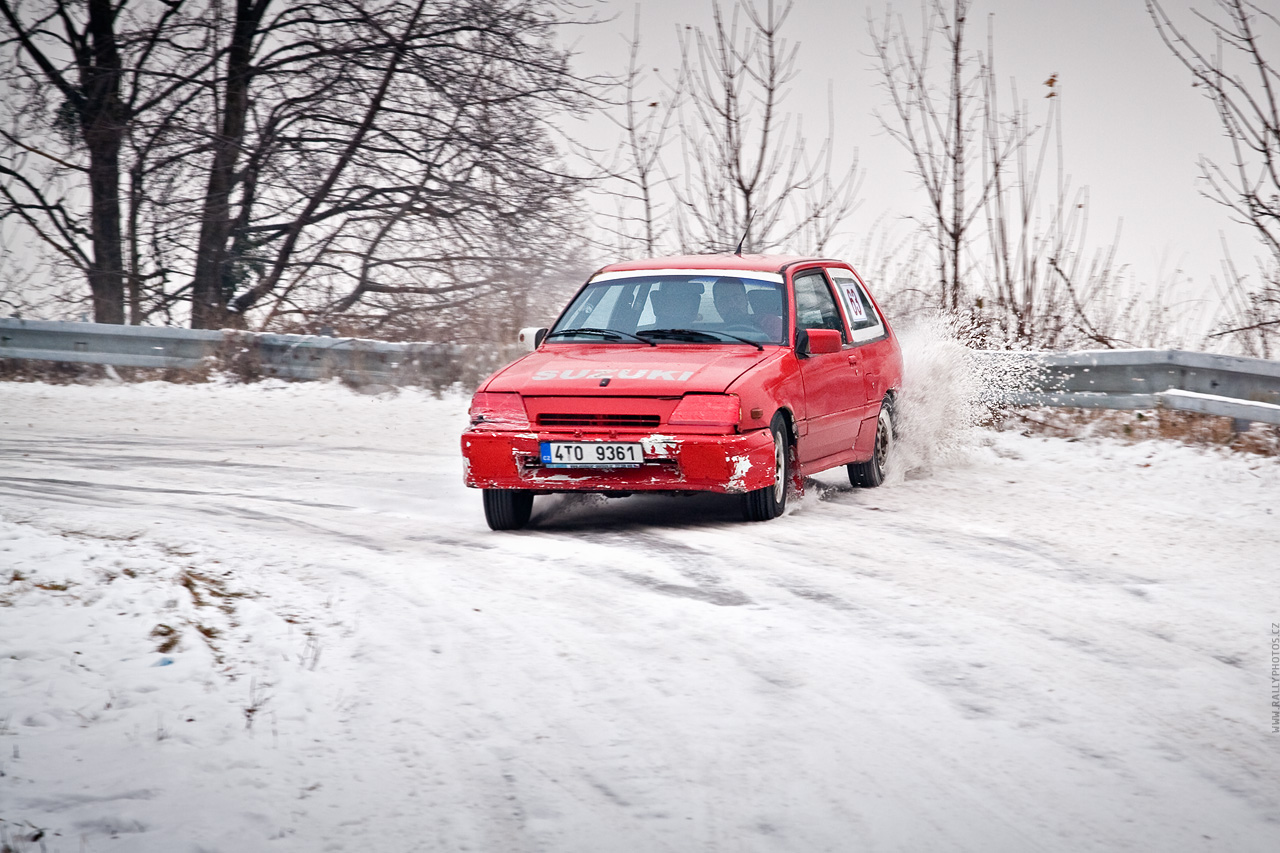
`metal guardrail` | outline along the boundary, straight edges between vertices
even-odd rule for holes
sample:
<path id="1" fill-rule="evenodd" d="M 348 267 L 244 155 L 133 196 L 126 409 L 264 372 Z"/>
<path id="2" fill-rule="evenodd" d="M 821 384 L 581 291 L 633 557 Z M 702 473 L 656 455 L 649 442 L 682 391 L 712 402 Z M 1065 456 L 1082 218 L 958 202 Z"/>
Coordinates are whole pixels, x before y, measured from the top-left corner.
<path id="1" fill-rule="evenodd" d="M 1019 361 L 1024 374 L 1033 374 L 1032 389 L 1006 394 L 1004 402 L 1013 405 L 1124 409 L 1174 409 L 1236 418 L 1238 428 L 1254 421 L 1280 425 L 1280 361 L 1171 350 L 1107 350 L 1058 353 L 983 352 L 982 359 Z"/>
<path id="2" fill-rule="evenodd" d="M 360 383 L 406 384 L 418 382 L 437 386 L 472 377 L 497 367 L 505 354 L 499 349 L 428 343 L 397 343 L 350 338 L 136 326 L 9 319 L 0 319 L 0 358 L 181 370 L 208 368 L 238 370 L 264 376 L 301 380 L 337 378 Z"/>
<path id="3" fill-rule="evenodd" d="M 506 348 L 424 343 L 394 343 L 360 339 L 79 323 L 0 319 L 0 358 L 187 370 L 200 368 L 245 369 L 258 375 L 306 380 L 336 377 L 359 383 L 447 385 L 452 382 L 480 378 L 513 354 Z M 1232 417 L 1242 424 L 1253 421 L 1280 424 L 1280 361 L 1170 350 L 1108 350 L 1059 353 L 982 351 L 978 358 L 1006 367 L 995 372 L 1031 378 L 1025 390 L 1001 394 L 998 402 L 1010 405 L 1127 409 L 1168 408 Z"/>

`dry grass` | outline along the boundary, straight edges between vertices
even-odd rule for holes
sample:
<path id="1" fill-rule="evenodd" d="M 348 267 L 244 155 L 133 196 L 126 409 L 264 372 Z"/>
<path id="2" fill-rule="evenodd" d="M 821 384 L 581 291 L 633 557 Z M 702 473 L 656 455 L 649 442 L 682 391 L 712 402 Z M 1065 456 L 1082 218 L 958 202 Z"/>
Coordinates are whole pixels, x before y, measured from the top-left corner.
<path id="1" fill-rule="evenodd" d="M 188 567 L 178 576 L 178 581 L 190 594 L 193 604 L 197 607 L 215 606 L 228 616 L 234 615 L 235 611 L 234 599 L 250 597 L 249 593 L 231 590 L 227 580 Z"/>
<path id="2" fill-rule="evenodd" d="M 160 641 L 156 650 L 161 653 L 167 653 L 173 651 L 179 644 L 181 640 L 181 634 L 179 630 L 169 625 L 160 623 L 150 632 L 150 636 Z"/>
<path id="3" fill-rule="evenodd" d="M 0 381 L 40 383 L 59 385 L 95 383 L 106 381 L 138 382 L 159 381 L 184 384 L 197 384 L 209 382 L 215 371 L 206 367 L 189 369 L 112 366 L 96 364 L 0 358 Z"/>
<path id="4" fill-rule="evenodd" d="M 1031 433 L 1075 438 L 1094 437 L 1114 438 L 1129 442 L 1137 442 L 1157 439 L 1175 441 L 1193 446 L 1223 448 L 1235 452 L 1267 456 L 1280 456 L 1280 426 L 1254 423 L 1247 432 L 1235 432 L 1232 418 L 1162 409 L 1131 411 L 1065 408 L 1029 408 L 1006 410 L 1006 421 L 1022 425 Z"/>

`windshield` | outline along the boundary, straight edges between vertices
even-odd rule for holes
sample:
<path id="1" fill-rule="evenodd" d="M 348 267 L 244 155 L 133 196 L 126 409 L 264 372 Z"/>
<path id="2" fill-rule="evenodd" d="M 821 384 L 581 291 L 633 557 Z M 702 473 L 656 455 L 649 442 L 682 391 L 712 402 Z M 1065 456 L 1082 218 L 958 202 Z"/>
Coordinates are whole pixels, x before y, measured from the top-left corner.
<path id="1" fill-rule="evenodd" d="M 599 343 L 665 343 L 784 344 L 787 325 L 782 283 L 750 278 L 750 274 L 727 274 L 710 273 L 627 277 L 592 282 L 580 292 L 547 336 L 550 341 L 589 340 Z"/>

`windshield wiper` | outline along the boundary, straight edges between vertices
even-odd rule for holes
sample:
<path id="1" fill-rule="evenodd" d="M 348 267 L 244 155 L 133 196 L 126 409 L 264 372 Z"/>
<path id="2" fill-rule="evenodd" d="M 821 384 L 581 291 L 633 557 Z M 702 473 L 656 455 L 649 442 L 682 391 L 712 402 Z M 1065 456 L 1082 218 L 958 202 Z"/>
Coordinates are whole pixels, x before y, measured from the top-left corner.
<path id="1" fill-rule="evenodd" d="M 640 331 L 636 334 L 641 337 L 678 338 L 687 338 L 695 340 L 707 340 L 714 341 L 719 340 L 715 336 L 700 330 L 670 328 L 672 329 L 649 329 Z"/>
<path id="2" fill-rule="evenodd" d="M 760 342 L 745 338 L 726 332 L 718 330 L 711 330 L 709 334 L 721 335 L 756 347 L 758 351 L 762 351 L 764 347 Z"/>
<path id="3" fill-rule="evenodd" d="M 665 338 L 682 338 L 697 341 L 720 341 L 722 336 L 755 346 L 759 350 L 763 351 L 763 346 L 758 342 L 737 336 L 726 332 L 688 329 L 650 329 L 638 332 L 636 335 L 646 337 L 650 336 Z"/>
<path id="4" fill-rule="evenodd" d="M 564 329 L 551 332 L 545 337 L 549 338 L 553 337 L 583 335 L 588 336 L 593 335 L 612 340 L 621 340 L 625 337 L 652 346 L 657 345 L 653 342 L 634 334 L 618 330 L 587 328 L 578 328 L 574 329 Z"/>

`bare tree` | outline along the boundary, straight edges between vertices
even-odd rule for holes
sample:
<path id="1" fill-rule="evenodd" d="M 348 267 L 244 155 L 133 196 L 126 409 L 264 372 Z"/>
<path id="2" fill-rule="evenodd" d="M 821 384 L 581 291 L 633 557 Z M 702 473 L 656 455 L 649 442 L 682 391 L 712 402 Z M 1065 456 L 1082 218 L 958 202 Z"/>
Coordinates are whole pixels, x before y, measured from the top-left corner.
<path id="1" fill-rule="evenodd" d="M 232 227 L 232 192 L 237 183 L 236 173 L 245 135 L 250 92 L 254 70 L 252 65 L 255 43 L 269 34 L 262 32 L 262 21 L 272 0 L 235 0 L 234 21 L 225 52 L 226 69 L 221 88 L 220 125 L 210 141 L 212 156 L 204 198 L 191 285 L 192 327 L 216 327 L 223 322 L 226 300 L 224 289 L 224 273 Z"/>
<path id="2" fill-rule="evenodd" d="M 681 248 L 686 251 L 731 251 L 741 242 L 747 250 L 765 251 L 804 241 L 804 251 L 822 253 L 840 222 L 855 208 L 859 174 L 856 160 L 846 168 L 833 165 L 834 131 L 829 109 L 827 136 L 817 152 L 809 152 L 800 120 L 782 111 L 787 85 L 796 78 L 799 45 L 784 40 L 781 33 L 793 6 L 793 0 L 780 4 L 767 0 L 762 11 L 752 0 L 739 0 L 727 20 L 719 4 L 713 2 L 713 26 L 709 33 L 699 28 L 681 42 L 682 77 L 688 80 L 688 109 L 681 118 L 683 179 L 675 188 L 680 216 L 677 221 Z"/>
<path id="3" fill-rule="evenodd" d="M 1147 9 L 1165 45 L 1192 75 L 1196 84 L 1212 103 L 1232 153 L 1228 164 L 1203 155 L 1199 163 L 1207 197 L 1227 208 L 1234 220 L 1251 228 L 1267 253 L 1268 260 L 1260 266 L 1261 287 L 1248 294 L 1245 279 L 1228 256 L 1224 263 L 1237 316 L 1216 334 L 1237 336 L 1246 348 L 1267 358 L 1280 331 L 1280 67 L 1267 55 L 1280 33 L 1280 18 L 1273 8 L 1253 0 L 1211 0 L 1213 13 L 1192 12 L 1197 22 L 1207 28 L 1206 45 L 1197 46 L 1172 19 L 1159 0 L 1146 0 Z"/>
<path id="4" fill-rule="evenodd" d="M 578 146 L 594 177 L 593 192 L 602 203 L 615 206 L 614 224 L 601 223 L 609 249 L 625 253 L 636 248 L 651 256 L 657 254 L 671 228 L 669 215 L 672 211 L 669 188 L 672 179 L 664 163 L 666 148 L 679 128 L 676 121 L 679 108 L 685 96 L 685 78 L 678 74 L 670 82 L 654 67 L 650 73 L 642 67 L 640 29 L 642 8 L 637 4 L 634 11 L 632 35 L 626 38 L 627 66 L 602 112 L 603 116 L 618 129 L 619 140 L 606 155 L 586 146 Z"/>
<path id="5" fill-rule="evenodd" d="M 1117 276 L 1115 256 L 1120 231 L 1106 250 L 1094 253 L 1086 267 L 1089 195 L 1087 186 L 1073 191 L 1065 171 L 1058 78 L 1054 73 L 1044 83 L 1049 104 L 1042 126 L 1031 126 L 1029 105 L 1018 101 L 1016 84 L 1012 86 L 1014 107 L 1003 113 L 996 84 L 994 38 L 989 31 L 982 86 L 983 124 L 980 140 L 984 150 L 983 171 L 986 194 L 982 207 L 986 244 L 985 257 L 974 265 L 993 304 L 985 306 L 980 291 L 977 308 L 985 315 L 985 325 L 999 331 L 999 342 L 1056 349 L 1082 340 L 1111 349 L 1119 342 L 1113 329 L 1104 330 L 1086 309 L 1092 301 L 1105 299 Z M 1053 191 L 1046 200 L 1040 197 L 1047 170 L 1056 166 Z"/>
<path id="6" fill-rule="evenodd" d="M 939 305 L 953 312 L 960 309 L 964 300 L 965 256 L 973 225 L 980 219 L 995 182 L 1011 152 L 997 145 L 983 147 L 981 133 L 994 127 L 990 100 L 993 78 L 984 56 L 969 49 L 965 39 L 971 0 L 954 0 L 949 11 L 942 0 L 928 0 L 921 39 L 914 44 L 907 36 L 904 22 L 887 10 L 881 27 L 871 18 L 869 26 L 883 81 L 893 109 L 892 120 L 878 114 L 882 127 L 906 149 L 928 198 L 930 216 L 925 223 L 935 236 Z M 945 84 L 938 86 L 932 65 L 936 37 L 943 39 Z M 980 160 L 989 155 L 987 180 L 982 180 Z"/>
<path id="7" fill-rule="evenodd" d="M 11 168 L 1 167 L 5 176 L 16 181 L 2 184 L 9 212 L 44 227 L 37 232 L 61 231 L 63 252 L 87 274 L 93 297 L 94 315 L 99 322 L 119 323 L 123 321 L 123 261 L 120 250 L 119 179 L 119 156 L 126 120 L 120 95 L 122 66 L 115 30 L 115 12 L 109 0 L 89 0 L 79 20 L 71 18 L 62 7 L 39 9 L 33 21 L 23 22 L 18 19 L 19 8 L 8 0 L 1 0 L 0 11 L 7 25 L 7 44 L 15 44 L 24 64 L 63 97 L 87 152 L 87 166 L 82 167 L 90 190 L 92 255 L 85 253 L 76 241 L 64 237 L 83 234 L 85 229 L 66 215 L 63 199 L 50 199 L 42 189 Z M 26 151 L 40 152 L 25 145 Z"/>
<path id="8" fill-rule="evenodd" d="M 134 18 L 129 0 L 88 0 L 79 4 L 60 0 L 40 0 L 30 5 L 0 0 L 0 54 L 3 58 L 3 76 L 16 98 L 6 104 L 7 126 L 1 129 L 7 157 L 0 167 L 0 217 L 21 221 L 34 235 L 87 277 L 97 322 L 124 323 L 125 260 L 122 251 L 120 192 L 121 160 L 131 122 L 183 87 L 184 82 L 151 77 L 156 64 L 172 65 L 188 48 L 170 27 L 182 14 L 183 0 L 176 0 L 149 16 Z M 82 183 L 89 195 L 88 221 L 79 214 L 72 186 Z M 200 74 L 199 61 L 187 67 L 187 74 Z M 60 151 L 49 150 L 61 135 Z"/>
<path id="9" fill-rule="evenodd" d="M 385 293 L 399 296 L 393 310 L 448 308 L 468 289 L 524 286 L 511 265 L 535 261 L 550 245 L 566 251 L 578 181 L 562 167 L 552 116 L 583 107 L 594 84 L 575 75 L 555 35 L 575 7 L 560 0 L 234 0 L 175 0 L 165 3 L 34 0 L 36 10 L 0 0 L 0 67 L 16 96 L 0 106 L 0 218 L 25 228 L 91 281 L 99 321 L 137 321 L 180 318 L 187 308 L 194 326 L 232 324 L 289 322 L 346 312 Z M 83 216 L 80 198 L 88 189 L 92 216 Z"/>
<path id="10" fill-rule="evenodd" d="M 346 19 L 347 31 L 331 27 L 292 42 L 304 59 L 280 58 L 292 72 L 276 80 L 256 131 L 243 208 L 252 205 L 263 213 L 241 214 L 243 244 L 261 260 L 261 274 L 229 306 L 239 313 L 272 299 L 268 317 L 302 313 L 341 314 L 375 294 L 417 295 L 425 308 L 453 306 L 467 290 L 483 291 L 499 278 L 509 288 L 521 286 L 522 276 L 494 273 L 522 262 L 537 266 L 539 257 L 559 257 L 568 246 L 577 180 L 560 168 L 548 114 L 581 107 L 587 83 L 570 74 L 567 55 L 553 46 L 554 8 L 531 0 L 509 0 L 505 3 L 446 4 L 428 9 L 423 3 L 346 4 L 332 11 Z M 376 52 L 360 46 L 380 44 Z"/>
<path id="11" fill-rule="evenodd" d="M 1003 110 L 996 72 L 993 30 L 989 27 L 985 52 L 970 46 L 967 32 L 972 0 L 930 0 L 923 9 L 922 33 L 916 41 L 907 37 L 905 23 L 888 8 L 882 23 L 870 18 L 869 27 L 892 113 L 878 116 L 886 131 L 905 148 L 926 199 L 926 214 L 913 218 L 923 232 L 933 260 L 935 282 L 931 306 L 963 318 L 988 344 L 1053 347 L 1084 341 L 1111 347 L 1117 342 L 1114 324 L 1094 321 L 1089 305 L 1108 301 L 1118 281 L 1114 244 L 1090 256 L 1087 237 L 1088 191 L 1071 188 L 1062 148 L 1059 82 L 1056 73 L 1044 81 L 1047 108 L 1039 125 L 1013 85 L 1012 106 Z M 1040 190 L 1048 175 L 1054 174 L 1053 191 L 1043 198 Z"/>

